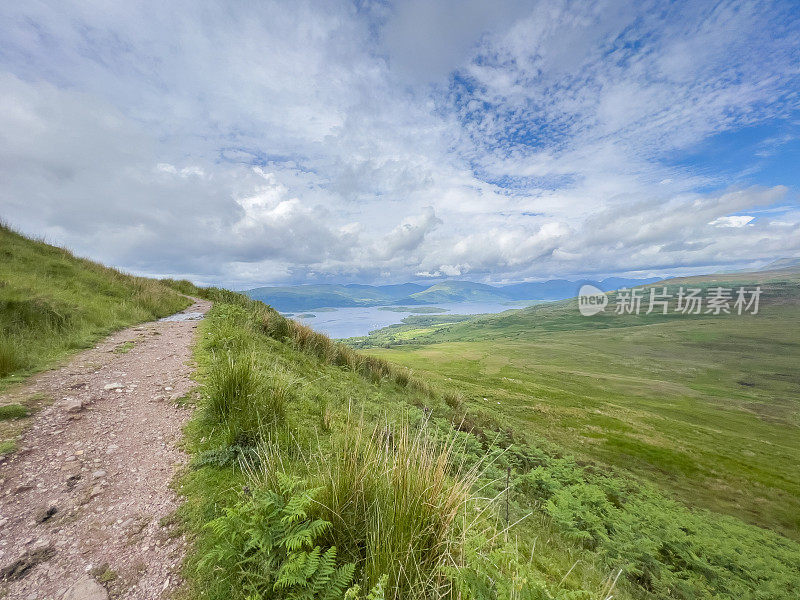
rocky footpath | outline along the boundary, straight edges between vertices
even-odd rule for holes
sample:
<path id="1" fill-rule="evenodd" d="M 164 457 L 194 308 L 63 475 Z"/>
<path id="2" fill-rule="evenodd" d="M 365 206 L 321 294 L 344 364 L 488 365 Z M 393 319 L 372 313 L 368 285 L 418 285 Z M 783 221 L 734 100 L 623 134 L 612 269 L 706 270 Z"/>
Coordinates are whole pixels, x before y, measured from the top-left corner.
<path id="1" fill-rule="evenodd" d="M 41 393 L 53 399 L 53 403 L 38 413 L 24 435 L 18 451 L 0 461 L 0 598 L 92 600 L 110 598 L 150 599 L 164 597 L 181 584 L 179 570 L 186 544 L 173 525 L 171 518 L 180 501 L 170 486 L 176 471 L 185 465 L 187 457 L 177 446 L 190 411 L 175 400 L 186 395 L 193 387 L 191 349 L 197 326 L 196 319 L 154 322 L 115 333 L 95 348 L 81 353 L 63 368 L 44 373 L 0 399 L 3 404 Z M 211 304 L 200 300 L 184 312 L 205 313 Z"/>

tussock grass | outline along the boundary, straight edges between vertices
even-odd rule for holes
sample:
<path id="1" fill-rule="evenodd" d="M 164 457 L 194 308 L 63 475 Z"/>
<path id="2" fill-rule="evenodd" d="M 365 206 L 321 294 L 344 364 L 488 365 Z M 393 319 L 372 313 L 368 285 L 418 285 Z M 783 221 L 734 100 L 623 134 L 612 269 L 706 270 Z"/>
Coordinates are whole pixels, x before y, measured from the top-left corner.
<path id="1" fill-rule="evenodd" d="M 208 407 L 209 411 L 213 417 L 220 421 L 226 421 L 234 413 L 245 405 L 253 403 L 258 385 L 256 375 L 250 358 L 235 359 L 233 354 L 227 353 L 215 361 L 209 375 L 207 385 L 207 392 L 209 400 Z"/>
<path id="2" fill-rule="evenodd" d="M 19 340 L 7 335 L 0 335 L 0 378 L 5 377 L 25 367 L 27 362 L 21 348 L 22 344 Z"/>
<path id="3" fill-rule="evenodd" d="M 464 396 L 459 392 L 448 391 L 443 394 L 443 399 L 445 403 L 449 407 L 454 410 L 459 410 L 463 407 L 465 400 Z"/>
<path id="4" fill-rule="evenodd" d="M 383 575 L 388 575 L 389 586 L 394 598 L 426 598 L 446 595 L 451 587 L 443 567 L 460 563 L 459 543 L 465 534 L 463 520 L 458 517 L 472 505 L 471 491 L 476 479 L 476 471 L 453 472 L 450 447 L 433 442 L 422 428 L 413 431 L 406 422 L 390 430 L 377 426 L 369 434 L 369 426 L 351 422 L 338 437 L 329 456 L 318 456 L 315 466 L 317 482 L 322 489 L 317 497 L 321 516 L 335 524 L 330 533 L 331 543 L 340 549 L 340 553 L 362 567 L 363 584 L 367 587 L 375 585 Z"/>
<path id="5" fill-rule="evenodd" d="M 254 357 L 249 354 L 235 354 L 228 352 L 215 360 L 209 374 L 207 385 L 208 404 L 207 409 L 210 417 L 227 429 L 230 444 L 251 445 L 256 443 L 264 436 L 285 422 L 286 406 L 292 399 L 291 381 L 277 372 L 270 373 L 259 369 Z"/>
<path id="6" fill-rule="evenodd" d="M 464 562 L 462 546 L 472 527 L 485 522 L 475 518 L 476 499 L 471 495 L 479 472 L 477 466 L 461 469 L 454 467 L 453 442 L 442 443 L 429 435 L 425 427 L 412 427 L 406 419 L 393 427 L 368 425 L 349 418 L 328 444 L 320 444 L 298 464 L 289 458 L 284 445 L 267 441 L 260 446 L 257 467 L 249 469 L 249 487 L 257 495 L 259 490 L 278 490 L 282 477 L 295 472 L 304 472 L 308 488 L 313 490 L 314 504 L 308 510 L 309 516 L 332 524 L 323 537 L 325 546 L 336 548 L 341 561 L 355 564 L 362 586 L 369 589 L 386 579 L 386 598 L 421 599 L 451 597 L 453 583 L 448 571 Z"/>

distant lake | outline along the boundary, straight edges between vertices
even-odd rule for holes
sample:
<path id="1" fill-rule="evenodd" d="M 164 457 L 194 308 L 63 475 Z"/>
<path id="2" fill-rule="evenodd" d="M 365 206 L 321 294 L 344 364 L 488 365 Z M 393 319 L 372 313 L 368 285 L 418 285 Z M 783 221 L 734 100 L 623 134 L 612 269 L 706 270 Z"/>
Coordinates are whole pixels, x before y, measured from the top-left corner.
<path id="1" fill-rule="evenodd" d="M 343 338 L 367 335 L 371 331 L 395 324 L 401 323 L 403 319 L 416 313 L 395 311 L 393 306 L 391 311 L 381 307 L 354 307 L 311 309 L 300 313 L 285 313 L 292 314 L 291 318 L 301 322 L 333 338 Z M 431 313 L 422 316 L 457 314 L 492 314 L 525 307 L 538 303 L 537 300 L 499 303 L 487 302 L 441 303 L 430 305 L 447 310 L 443 312 Z M 411 308 L 420 308 L 426 305 L 419 305 Z M 316 317 L 308 317 L 309 313 Z"/>

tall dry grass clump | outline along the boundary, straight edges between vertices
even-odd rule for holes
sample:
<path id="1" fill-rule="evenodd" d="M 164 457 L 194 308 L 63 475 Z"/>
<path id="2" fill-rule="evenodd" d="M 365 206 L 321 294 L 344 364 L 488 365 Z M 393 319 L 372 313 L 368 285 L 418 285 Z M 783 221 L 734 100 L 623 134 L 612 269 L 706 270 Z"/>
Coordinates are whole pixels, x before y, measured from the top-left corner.
<path id="1" fill-rule="evenodd" d="M 279 341 L 284 341 L 290 334 L 290 321 L 281 315 L 276 311 L 268 309 L 266 310 L 260 310 L 256 313 L 260 321 L 260 327 L 263 332 L 270 337 Z"/>
<path id="2" fill-rule="evenodd" d="M 298 350 L 302 351 L 315 356 L 326 363 L 332 363 L 335 357 L 337 343 L 332 340 L 328 337 L 315 331 L 309 327 L 293 321 L 290 321 L 290 336 L 292 345 Z"/>
<path id="3" fill-rule="evenodd" d="M 313 516 L 333 524 L 325 536 L 325 543 L 337 548 L 341 560 L 355 563 L 362 585 L 368 589 L 377 584 L 383 576 L 388 576 L 387 598 L 406 599 L 441 598 L 450 594 L 452 586 L 446 570 L 461 562 L 460 544 L 465 534 L 465 516 L 472 500 L 471 491 L 477 476 L 476 471 L 452 472 L 452 446 L 438 443 L 428 436 L 424 428 L 414 429 L 406 423 L 393 428 L 377 427 L 371 430 L 363 424 L 351 421 L 323 447 L 307 459 L 304 469 L 308 474 L 308 487 L 315 490 Z M 259 474 L 253 476 L 254 486 L 277 486 L 275 475 L 286 468 L 285 449 L 269 444 L 262 448 Z"/>

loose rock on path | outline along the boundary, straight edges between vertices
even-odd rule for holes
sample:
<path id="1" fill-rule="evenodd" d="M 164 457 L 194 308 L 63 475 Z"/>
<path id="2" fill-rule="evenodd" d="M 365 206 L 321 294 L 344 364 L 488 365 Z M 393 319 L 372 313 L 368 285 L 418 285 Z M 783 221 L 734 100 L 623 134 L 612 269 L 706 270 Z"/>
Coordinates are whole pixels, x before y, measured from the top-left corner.
<path id="1" fill-rule="evenodd" d="M 187 463 L 187 456 L 176 447 L 191 411 L 173 402 L 193 388 L 191 349 L 197 326 L 196 320 L 149 322 L 114 334 L 93 349 L 80 353 L 65 367 L 40 374 L 23 387 L 8 394 L 19 398 L 42 393 L 54 399 L 54 403 L 37 414 L 22 440 L 18 451 L 0 462 L 0 598 L 42 600 L 123 598 L 147 600 L 169 595 L 181 582 L 179 572 L 186 542 L 170 528 L 169 517 L 180 503 L 170 484 L 177 470 Z M 184 312 L 206 313 L 211 303 L 199 300 Z"/>

